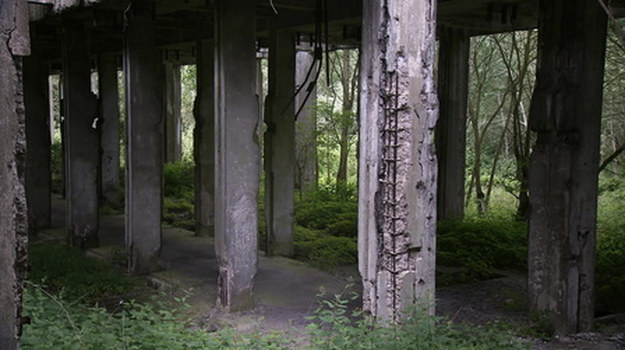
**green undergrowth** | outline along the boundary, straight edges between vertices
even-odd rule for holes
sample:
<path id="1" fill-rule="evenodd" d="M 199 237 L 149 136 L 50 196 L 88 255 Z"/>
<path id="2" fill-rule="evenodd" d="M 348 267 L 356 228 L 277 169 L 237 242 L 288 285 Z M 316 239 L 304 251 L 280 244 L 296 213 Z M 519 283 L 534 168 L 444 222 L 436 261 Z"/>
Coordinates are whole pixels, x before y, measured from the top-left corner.
<path id="1" fill-rule="evenodd" d="M 625 181 L 613 179 L 601 180 L 598 208 L 597 250 L 596 263 L 596 274 L 595 281 L 597 300 L 597 308 L 600 314 L 619 312 L 625 312 L 625 273 L 625 234 Z"/>
<path id="2" fill-rule="evenodd" d="M 194 207 L 194 166 L 192 162 L 184 161 L 182 162 L 165 164 L 163 170 L 164 189 L 163 210 L 163 221 L 173 226 L 190 230 L 195 230 Z"/>
<path id="3" fill-rule="evenodd" d="M 90 306 L 70 301 L 62 295 L 52 295 L 38 285 L 29 284 L 25 291 L 23 315 L 30 319 L 30 323 L 25 325 L 21 341 L 21 349 L 81 349 L 226 349 L 278 349 L 287 348 L 285 338 L 271 334 L 254 333 L 247 335 L 227 328 L 210 333 L 196 326 L 182 316 L 189 307 L 185 298 L 175 298 L 168 302 L 153 300 L 144 304 L 132 300 L 120 302 L 113 311 L 97 306 Z"/>
<path id="4" fill-rule="evenodd" d="M 496 276 L 496 270 L 513 270 L 524 271 L 526 267 L 527 253 L 526 233 L 527 229 L 526 223 L 514 219 L 513 212 L 508 215 L 502 214 L 482 217 L 476 216 L 469 216 L 462 220 L 446 221 L 438 223 L 437 242 L 437 264 L 444 266 L 456 267 L 460 269 L 458 273 L 439 276 L 438 284 L 443 285 L 481 280 Z"/>
<path id="5" fill-rule="evenodd" d="M 360 297 L 356 293 L 352 293 L 350 297 L 345 298 L 341 294 L 329 299 L 322 299 L 320 305 L 309 318 L 312 322 L 307 329 L 310 338 L 311 348 L 318 349 L 364 349 L 368 350 L 381 349 L 516 349 L 527 349 L 528 345 L 520 341 L 512 330 L 501 325 L 493 324 L 482 326 L 455 323 L 448 319 L 441 317 L 428 316 L 424 307 L 415 307 L 405 312 L 401 321 L 394 325 L 377 322 L 366 316 L 359 310 L 351 310 L 350 303 Z"/>
<path id="6" fill-rule="evenodd" d="M 310 323 L 304 331 L 287 333 L 276 331 L 264 331 L 255 326 L 253 330 L 241 331 L 226 326 L 215 331 L 206 331 L 183 316 L 190 305 L 186 303 L 186 298 L 172 298 L 167 301 L 157 298 L 147 303 L 141 303 L 131 300 L 121 301 L 113 311 L 97 306 L 89 306 L 76 302 L 70 302 L 61 294 L 53 295 L 36 284 L 27 283 L 24 300 L 23 315 L 31 321 L 24 328 L 20 344 L 22 349 L 207 349 L 355 349 L 524 349 L 528 347 L 511 331 L 497 324 L 478 327 L 471 325 L 454 323 L 444 318 L 427 316 L 425 312 L 417 308 L 406 313 L 400 324 L 394 325 L 375 322 L 358 310 L 352 310 L 350 304 L 360 296 L 353 294 L 349 299 L 337 294 L 332 298 L 320 297 L 319 306 L 308 319 Z"/>
<path id="7" fill-rule="evenodd" d="M 357 244 L 356 239 L 357 233 L 358 209 L 355 186 L 351 184 L 342 184 L 338 186 L 322 186 L 318 190 L 304 194 L 295 207 L 295 257 L 319 268 L 334 268 L 341 265 L 357 263 Z"/>
<path id="8" fill-rule="evenodd" d="M 78 249 L 59 243 L 42 242 L 29 244 L 29 262 L 30 266 L 29 279 L 35 283 L 45 285 L 50 292 L 57 292 L 63 290 L 66 297 L 72 300 L 77 300 L 88 304 L 92 304 L 112 297 L 128 293 L 137 288 L 139 284 L 136 280 L 121 273 L 106 262 L 87 257 Z"/>

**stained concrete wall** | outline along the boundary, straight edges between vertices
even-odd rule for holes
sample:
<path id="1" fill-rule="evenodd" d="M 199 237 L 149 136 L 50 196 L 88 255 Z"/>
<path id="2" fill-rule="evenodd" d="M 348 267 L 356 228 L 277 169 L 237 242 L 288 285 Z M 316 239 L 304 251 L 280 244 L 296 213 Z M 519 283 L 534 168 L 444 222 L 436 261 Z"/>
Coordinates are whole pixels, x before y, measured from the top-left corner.
<path id="1" fill-rule="evenodd" d="M 433 68 L 435 44 L 435 4 L 427 0 L 411 0 L 395 2 L 390 6 L 381 0 L 366 3 L 363 9 L 363 20 L 361 82 L 359 193 L 359 269 L 363 282 L 363 309 L 379 319 L 398 322 L 404 310 L 412 305 L 422 304 L 430 313 L 434 313 L 436 202 L 436 157 L 433 142 L 433 134 L 438 114 L 437 98 L 433 78 Z"/>
<path id="2" fill-rule="evenodd" d="M 253 293 L 255 276 L 257 271 L 257 249 L 258 217 L 257 202 L 259 186 L 260 151 L 257 130 L 259 126 L 258 102 L 256 96 L 256 22 L 255 9 L 244 0 L 234 0 L 218 3 L 216 22 L 216 102 L 216 171 L 215 246 L 219 264 L 218 303 L 227 309 L 236 310 L 252 307 L 254 303 Z"/>
<path id="3" fill-rule="evenodd" d="M 208 41 L 197 42 L 197 93 L 194 108 L 195 123 L 194 138 L 195 182 L 195 233 L 201 236 L 214 235 L 215 181 L 215 82 L 214 47 L 213 43 Z"/>
<path id="4" fill-rule="evenodd" d="M 8 350 L 19 349 L 18 340 L 21 329 L 21 320 L 22 280 L 25 276 L 26 270 L 27 224 L 27 211 L 24 187 L 25 155 L 26 147 L 25 132 L 25 119 L 22 90 L 21 57 L 30 53 L 28 26 L 20 27 L 19 23 L 25 19 L 27 25 L 28 13 L 22 9 L 27 3 L 11 0 L 3 2 L 0 8 L 0 97 L 0 159 L 0 220 L 0 348 Z"/>
<path id="5" fill-rule="evenodd" d="M 132 14 L 125 31 L 126 44 L 124 52 L 124 69 L 125 73 L 127 120 L 126 125 L 127 138 L 126 187 L 126 246 L 129 258 L 129 272 L 136 274 L 148 273 L 159 269 L 158 258 L 160 254 L 162 237 L 161 217 L 162 207 L 163 126 L 162 121 L 162 79 L 158 66 L 160 57 L 157 51 L 153 1 L 147 0 L 133 2 Z"/>
<path id="6" fill-rule="evenodd" d="M 91 62 L 88 44 L 88 40 L 83 23 L 70 20 L 65 20 L 63 27 L 62 50 L 63 54 L 63 96 L 64 112 L 65 162 L 67 217 L 66 222 L 69 244 L 83 249 L 98 246 L 98 190 L 97 185 L 99 161 L 99 133 L 93 120 L 97 117 L 97 109 L 96 98 L 91 91 Z"/>
<path id="7" fill-rule="evenodd" d="M 118 71 L 118 63 L 119 59 L 117 55 L 101 55 L 98 59 L 98 64 L 100 105 L 99 116 L 101 120 L 101 188 L 103 199 L 114 206 L 118 206 L 120 201 L 120 138 L 119 127 L 120 119 L 119 108 Z"/>
<path id="8" fill-rule="evenodd" d="M 582 332 L 592 329 L 594 321 L 594 279 L 598 176 L 603 76 L 607 20 L 606 15 L 598 3 L 581 0 L 544 0 L 540 2 L 539 37 L 539 50 L 536 85 L 530 110 L 530 129 L 538 134 L 530 159 L 530 208 L 528 255 L 528 290 L 530 307 L 534 310 L 545 312 L 554 324 L 556 331 L 561 334 Z"/>
<path id="9" fill-rule="evenodd" d="M 318 180 L 317 155 L 317 131 L 316 126 L 317 122 L 316 111 L 316 86 L 311 87 L 310 83 L 314 81 L 314 73 L 317 66 L 314 59 L 314 52 L 306 50 L 296 52 L 296 85 L 299 89 L 304 84 L 295 100 L 295 105 L 296 109 L 300 109 L 300 113 L 296 116 L 296 127 L 295 146 L 296 152 L 295 187 L 305 192 L 311 191 L 317 188 Z M 311 73 L 308 80 L 305 79 L 309 70 Z M 311 70 L 312 64 L 316 65 Z"/>
<path id="10" fill-rule="evenodd" d="M 466 131 L 470 38 L 466 29 L 450 28 L 441 28 L 438 71 L 438 87 L 440 103 L 440 117 L 437 124 L 436 137 L 436 142 L 438 162 L 438 205 L 437 216 L 439 220 L 448 219 L 461 219 L 464 215 L 464 199 L 466 152 Z"/>
<path id="11" fill-rule="evenodd" d="M 269 255 L 277 255 L 290 256 L 294 253 L 293 243 L 295 170 L 295 103 L 294 99 L 295 79 L 295 42 L 294 33 L 287 31 L 273 30 L 269 51 L 269 75 L 267 105 L 267 112 L 265 116 L 265 122 L 267 126 L 264 143 L 265 149 L 265 209 L 268 244 L 267 251 Z"/>
<path id="12" fill-rule="evenodd" d="M 164 116 L 164 159 L 165 163 L 173 163 L 181 161 L 182 157 L 182 132 L 181 125 L 182 121 L 181 110 L 181 65 L 169 62 L 163 62 L 164 86 L 163 110 Z"/>
<path id="13" fill-rule="evenodd" d="M 27 162 L 26 167 L 26 192 L 28 203 L 28 212 L 29 230 L 31 234 L 35 234 L 40 230 L 50 227 L 51 223 L 51 147 L 49 98 L 48 75 L 48 67 L 40 53 L 35 49 L 32 55 L 24 58 L 24 99 L 26 111 Z"/>

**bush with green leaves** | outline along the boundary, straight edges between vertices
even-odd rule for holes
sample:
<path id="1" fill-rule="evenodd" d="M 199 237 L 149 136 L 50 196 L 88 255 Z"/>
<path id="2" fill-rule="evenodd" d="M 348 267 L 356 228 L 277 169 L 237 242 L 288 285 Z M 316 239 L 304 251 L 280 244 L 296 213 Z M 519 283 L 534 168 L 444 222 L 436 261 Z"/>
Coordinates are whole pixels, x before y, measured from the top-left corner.
<path id="1" fill-rule="evenodd" d="M 38 350 L 53 349 L 187 349 L 288 349 L 288 340 L 280 335 L 272 334 L 265 335 L 255 332 L 242 334 L 231 329 L 226 328 L 210 333 L 191 325 L 183 315 L 188 306 L 183 298 L 176 298 L 171 302 L 159 302 L 155 300 L 149 303 L 140 303 L 133 301 L 124 301 L 112 312 L 98 306 L 87 306 L 52 295 L 36 284 L 27 284 L 24 300 L 23 315 L 31 320 L 24 328 L 20 344 L 22 349 L 34 349 Z"/>
<path id="2" fill-rule="evenodd" d="M 163 214 L 163 220 L 168 223 L 174 226 L 191 230 L 195 229 L 194 208 L 194 200 L 195 196 L 194 189 L 194 166 L 192 162 L 183 161 L 183 162 L 165 164 L 163 169 L 164 187 Z"/>
<path id="3" fill-rule="evenodd" d="M 304 228 L 300 226 L 295 226 L 295 257 L 308 262 L 312 265 L 321 268 L 333 268 L 342 265 L 357 263 L 357 243 L 355 239 L 347 237 L 340 237 L 328 235 L 321 231 Z"/>
<path id="4" fill-rule="evenodd" d="M 325 298 L 321 295 L 322 300 L 319 307 L 309 319 L 314 322 L 307 326 L 312 349 L 364 349 L 368 350 L 381 349 L 482 349 L 528 349 L 527 345 L 518 340 L 512 331 L 501 326 L 493 324 L 482 327 L 465 324 L 458 324 L 444 318 L 429 316 L 423 307 L 416 307 L 406 311 L 401 322 L 394 325 L 375 321 L 371 318 L 364 316 L 360 310 L 350 311 L 350 302 L 358 298 L 358 294 L 352 293 L 350 297 L 346 298 L 342 295 L 336 295 L 330 299 Z"/>
<path id="5" fill-rule="evenodd" d="M 463 269 L 462 274 L 454 282 L 463 282 L 483 279 L 492 277 L 495 269 L 514 270 L 526 270 L 527 252 L 526 232 L 527 228 L 526 223 L 516 220 L 511 214 L 507 216 L 468 217 L 463 220 L 440 222 L 438 226 L 437 245 L 437 263 L 441 265 L 459 267 Z"/>
<path id="6" fill-rule="evenodd" d="M 88 303 L 94 303 L 110 297 L 130 292 L 137 287 L 136 281 L 120 273 L 105 262 L 96 259 L 85 257 L 84 253 L 77 249 L 60 243 L 42 243 L 29 244 L 29 263 L 31 268 L 29 274 L 30 280 L 39 283 L 44 283 L 53 291 L 65 290 L 65 295 L 73 300 L 81 300 Z"/>
<path id="7" fill-rule="evenodd" d="M 603 190 L 598 202 L 598 219 L 596 261 L 596 276 L 595 280 L 598 308 L 601 313 L 610 312 L 625 312 L 625 299 L 621 296 L 625 295 L 625 259 L 625 181 L 612 179 L 611 181 L 601 181 L 600 186 Z"/>

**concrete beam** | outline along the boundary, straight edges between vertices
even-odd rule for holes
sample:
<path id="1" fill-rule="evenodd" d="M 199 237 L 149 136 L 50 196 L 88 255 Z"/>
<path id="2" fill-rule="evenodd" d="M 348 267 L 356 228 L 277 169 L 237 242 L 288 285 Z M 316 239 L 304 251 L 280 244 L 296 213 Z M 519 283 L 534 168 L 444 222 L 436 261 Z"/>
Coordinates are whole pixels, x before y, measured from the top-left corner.
<path id="1" fill-rule="evenodd" d="M 120 158 L 120 141 L 119 128 L 120 116 L 119 111 L 118 72 L 118 55 L 101 55 L 98 59 L 99 89 L 100 101 L 101 135 L 101 185 L 102 195 L 105 201 L 114 206 L 119 206 L 120 202 L 120 182 L 119 178 L 120 166 L 119 162 Z"/>
<path id="2" fill-rule="evenodd" d="M 462 29 L 443 27 L 440 31 L 439 59 L 438 70 L 438 88 L 440 104 L 440 117 L 437 124 L 436 133 L 436 146 L 438 161 L 438 209 L 437 216 L 439 220 L 450 219 L 458 219 L 464 217 L 464 192 L 466 153 L 466 131 L 469 63 L 470 40 L 468 32 Z"/>
<path id="3" fill-rule="evenodd" d="M 233 0 L 218 2 L 216 22 L 216 97 L 216 167 L 215 247 L 219 263 L 218 304 L 230 310 L 238 310 L 252 307 L 254 303 L 253 292 L 254 280 L 257 270 L 257 254 L 258 214 L 257 205 L 260 171 L 260 151 L 258 137 L 258 131 L 260 124 L 256 95 L 255 8 L 245 0 Z"/>
<path id="4" fill-rule="evenodd" d="M 161 248 L 162 232 L 161 223 L 162 201 L 163 130 L 162 117 L 162 79 L 158 69 L 159 57 L 156 45 L 154 18 L 154 3 L 149 0 L 133 1 L 125 34 L 124 67 L 125 74 L 127 117 L 126 125 L 127 139 L 126 186 L 126 246 L 129 257 L 129 272 L 136 274 L 148 273 L 159 269 L 158 260 Z"/>
<path id="5" fill-rule="evenodd" d="M 265 211 L 268 243 L 267 250 L 268 255 L 276 255 L 291 256 L 294 252 L 293 242 L 294 208 L 295 152 L 295 104 L 293 98 L 295 87 L 295 42 L 294 33 L 287 31 L 277 31 L 273 30 L 271 35 L 269 51 L 269 77 L 267 101 L 267 112 L 265 116 L 265 122 L 267 126 L 264 143 L 265 171 Z"/>
<path id="6" fill-rule="evenodd" d="M 168 62 L 163 62 L 164 82 L 164 104 L 163 108 L 165 125 L 164 132 L 164 150 L 164 161 L 167 163 L 173 163 L 181 161 L 182 157 L 181 101 L 181 66 Z"/>
<path id="7" fill-rule="evenodd" d="M 581 0 L 541 0 L 540 5 L 539 34 L 539 52 L 536 84 L 530 110 L 530 129 L 538 134 L 530 162 L 530 208 L 528 258 L 528 291 L 530 308 L 548 313 L 558 334 L 591 331 L 594 321 L 594 279 L 598 175 L 601 121 L 602 94 L 607 22 L 606 15 L 598 3 Z"/>
<path id="8" fill-rule="evenodd" d="M 49 97 L 48 74 L 48 66 L 43 61 L 36 47 L 32 51 L 32 55 L 24 58 L 23 72 L 24 90 L 24 101 L 26 109 L 26 136 L 27 140 L 26 187 L 26 193 L 28 204 L 28 212 L 29 232 L 34 235 L 40 230 L 50 227 L 51 223 L 51 146 Z"/>
<path id="9" fill-rule="evenodd" d="M 71 245 L 84 249 L 98 246 L 98 193 L 97 186 L 99 159 L 98 131 L 94 126 L 94 120 L 97 115 L 97 107 L 96 98 L 91 91 L 91 75 L 90 56 L 88 46 L 88 40 L 84 26 L 80 22 L 68 21 L 64 23 L 64 30 L 62 43 L 63 55 L 64 122 L 66 194 L 68 240 Z"/>
<path id="10" fill-rule="evenodd" d="M 203 236 L 214 236 L 215 184 L 215 78 L 214 43 L 207 41 L 200 41 L 197 47 L 197 92 L 194 110 L 195 119 L 194 140 L 195 182 L 195 205 L 196 235 Z"/>
<path id="11" fill-rule="evenodd" d="M 361 70 L 361 78 L 359 178 L 359 269 L 363 282 L 363 309 L 379 319 L 397 323 L 407 307 L 417 304 L 434 314 L 436 227 L 436 157 L 433 142 L 438 106 L 434 84 L 435 24 L 436 2 L 427 0 L 410 0 L 394 2 L 393 6 L 386 6 L 386 0 L 364 1 Z"/>

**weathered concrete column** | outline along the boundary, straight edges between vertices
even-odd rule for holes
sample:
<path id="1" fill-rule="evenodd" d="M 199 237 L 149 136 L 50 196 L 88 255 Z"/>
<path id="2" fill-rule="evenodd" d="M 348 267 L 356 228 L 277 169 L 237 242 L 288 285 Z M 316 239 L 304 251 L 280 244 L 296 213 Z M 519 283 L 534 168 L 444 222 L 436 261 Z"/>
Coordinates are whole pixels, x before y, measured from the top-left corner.
<path id="1" fill-rule="evenodd" d="M 464 217 L 464 193 L 466 150 L 466 133 L 468 82 L 470 39 L 466 29 L 451 28 L 443 27 L 440 32 L 438 75 L 438 88 L 440 104 L 440 117 L 437 124 L 436 133 L 436 146 L 438 161 L 438 167 L 437 216 L 439 220 L 448 219 L 458 219 Z"/>
<path id="2" fill-rule="evenodd" d="M 304 192 L 312 191 L 317 188 L 318 180 L 317 157 L 317 132 L 316 128 L 317 122 L 317 118 L 315 109 L 316 105 L 316 86 L 309 85 L 314 79 L 314 68 L 306 82 L 306 77 L 308 72 L 315 61 L 313 51 L 298 51 L 296 54 L 296 81 L 297 87 L 304 85 L 295 100 L 295 108 L 302 110 L 297 117 L 296 122 L 295 148 L 296 152 L 295 187 Z M 310 88 L 312 89 L 307 100 L 305 100 Z"/>
<path id="3" fill-rule="evenodd" d="M 273 30 L 270 38 L 267 107 L 265 118 L 267 129 L 265 133 L 264 151 L 265 163 L 265 211 L 268 243 L 267 250 L 268 255 L 278 255 L 289 256 L 293 255 L 293 236 L 295 160 L 295 104 L 293 100 L 293 95 L 295 87 L 295 48 L 294 33 L 287 31 Z"/>
<path id="4" fill-rule="evenodd" d="M 29 232 L 34 235 L 40 230 L 50 227 L 51 223 L 51 156 L 50 121 L 48 75 L 48 67 L 35 46 L 30 56 L 24 58 L 23 76 L 24 86 L 24 101 L 26 109 L 26 129 L 27 147 L 26 180 L 26 193 L 28 204 L 28 212 Z"/>
<path id="5" fill-rule="evenodd" d="M 216 172 L 215 245 L 219 263 L 218 296 L 218 303 L 227 309 L 238 310 L 252 307 L 254 303 L 253 298 L 254 278 L 257 271 L 257 251 L 258 217 L 257 202 L 259 183 L 260 153 L 257 130 L 258 126 L 258 104 L 255 94 L 256 86 L 255 29 L 256 19 L 255 8 L 245 0 L 218 1 L 216 15 L 216 50 L 215 54 L 216 64 Z"/>
<path id="6" fill-rule="evenodd" d="M 67 216 L 66 223 L 69 243 L 82 249 L 98 246 L 98 193 L 97 186 L 99 159 L 99 149 L 98 130 L 92 126 L 97 115 L 97 105 L 96 98 L 91 91 L 91 64 L 86 31 L 82 23 L 68 20 L 64 24 L 64 30 L 62 44 L 63 61 L 64 117 L 65 138 L 66 196 Z"/>
<path id="7" fill-rule="evenodd" d="M 164 82 L 164 103 L 163 110 L 165 123 L 164 124 L 164 161 L 168 163 L 180 162 L 182 154 L 182 140 L 181 117 L 181 66 L 168 62 L 163 62 Z"/>
<path id="8" fill-rule="evenodd" d="M 587 331 L 593 327 L 594 313 L 594 279 L 597 197 L 602 94 L 606 33 L 606 15 L 597 2 L 581 0 L 541 0 L 539 10 L 539 51 L 536 86 L 530 111 L 530 129 L 538 134 L 530 162 L 530 208 L 528 259 L 529 268 L 528 283 L 530 307 L 535 310 L 549 312 L 558 333 L 571 333 Z"/>
<path id="9" fill-rule="evenodd" d="M 147 273 L 158 269 L 158 259 L 161 248 L 162 173 L 163 155 L 163 132 L 161 108 L 161 79 L 158 68 L 159 60 L 155 37 L 154 4 L 149 0 L 135 0 L 132 4 L 131 11 L 125 33 L 124 69 L 125 73 L 127 117 L 126 125 L 127 137 L 126 190 L 126 245 L 129 256 L 129 271 L 136 274 Z"/>
<path id="10" fill-rule="evenodd" d="M 21 331 L 22 318 L 21 317 L 22 281 L 26 274 L 27 224 L 27 210 L 24 189 L 25 153 L 26 140 L 24 131 L 25 123 L 21 76 L 21 57 L 29 54 L 28 9 L 26 1 L 6 0 L 0 7 L 0 97 L 0 160 L 0 308 L 0 349 L 15 350 L 19 348 L 18 342 Z"/>
<path id="11" fill-rule="evenodd" d="M 118 70 L 118 56 L 114 55 L 103 55 L 98 58 L 98 63 L 100 106 L 100 111 L 99 116 L 102 120 L 101 125 L 101 189 L 104 200 L 113 205 L 118 207 L 120 201 L 119 192 L 120 188 L 119 177 L 120 168 L 119 159 L 120 159 L 119 134 L 119 121 L 120 117 L 119 113 Z"/>
<path id="12" fill-rule="evenodd" d="M 436 204 L 436 159 L 433 136 L 438 110 L 433 71 L 434 66 L 436 2 L 428 0 L 411 0 L 393 1 L 393 6 L 387 6 L 387 0 L 363 1 L 363 20 L 361 82 L 361 106 L 359 181 L 359 270 L 363 280 L 363 309 L 381 320 L 398 321 L 404 308 L 421 303 L 430 313 L 434 313 Z"/>
<path id="13" fill-rule="evenodd" d="M 194 138 L 195 182 L 195 209 L 196 235 L 203 236 L 214 236 L 215 184 L 215 81 L 214 46 L 212 42 L 202 41 L 197 44 L 196 68 L 197 72 L 197 93 L 194 108 L 195 123 Z"/>

